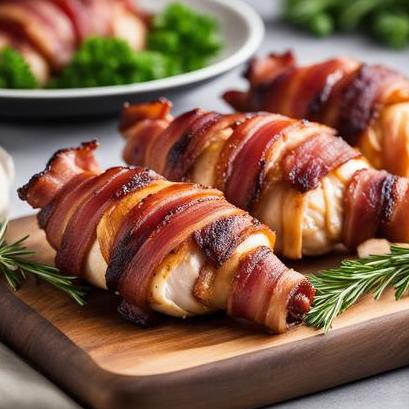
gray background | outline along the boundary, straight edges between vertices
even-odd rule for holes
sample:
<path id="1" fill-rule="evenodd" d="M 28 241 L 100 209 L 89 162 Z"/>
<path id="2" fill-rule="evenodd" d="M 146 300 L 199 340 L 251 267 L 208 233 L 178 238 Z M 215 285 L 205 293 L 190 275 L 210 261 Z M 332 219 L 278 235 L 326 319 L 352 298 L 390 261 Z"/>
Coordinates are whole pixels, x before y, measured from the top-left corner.
<path id="1" fill-rule="evenodd" d="M 25 183 L 32 174 L 42 168 L 45 162 L 55 150 L 97 137 L 102 141 L 99 156 L 101 164 L 106 167 L 121 163 L 120 153 L 124 143 L 116 132 L 117 118 L 100 118 L 85 122 L 80 120 L 56 124 L 44 123 L 31 124 L 23 123 L 1 123 L 0 128 L 0 144 L 12 154 L 16 163 L 17 174 L 16 187 Z M 409 74 L 409 60 L 408 50 L 396 52 L 377 46 L 362 36 L 337 37 L 321 40 L 317 40 L 282 25 L 277 20 L 278 1 L 248 1 L 262 14 L 267 26 L 266 38 L 259 52 L 260 55 L 270 51 L 280 51 L 290 48 L 296 51 L 301 62 L 318 61 L 328 56 L 347 55 L 373 62 L 378 62 L 389 65 Z M 409 405 L 409 367 L 400 370 L 313 395 L 274 406 L 281 409 L 337 408 L 406 409 Z M 76 404 L 55 386 L 31 368 L 5 346 L 0 344 L 0 409 L 19 408 L 41 409 L 56 408 L 79 408 Z M 227 88 L 245 85 L 240 78 L 241 68 L 199 89 L 190 92 L 174 101 L 176 112 L 198 106 L 215 110 L 228 111 L 228 107 L 220 100 L 219 95 Z M 13 194 L 11 216 L 15 217 L 31 213 L 30 209 Z"/>

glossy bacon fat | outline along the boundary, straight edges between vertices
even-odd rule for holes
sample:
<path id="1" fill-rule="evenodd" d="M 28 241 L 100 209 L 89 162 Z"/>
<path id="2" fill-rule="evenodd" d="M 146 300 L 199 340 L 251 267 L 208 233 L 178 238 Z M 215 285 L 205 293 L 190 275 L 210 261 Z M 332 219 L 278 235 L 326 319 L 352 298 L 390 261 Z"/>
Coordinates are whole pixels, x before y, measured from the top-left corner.
<path id="1" fill-rule="evenodd" d="M 48 241 L 57 251 L 56 264 L 63 272 L 85 278 L 95 285 L 118 292 L 122 300 L 118 309 L 124 317 L 141 325 L 149 325 L 155 318 L 155 311 L 182 317 L 207 313 L 222 309 L 232 316 L 259 324 L 276 333 L 285 332 L 291 325 L 301 322 L 311 305 L 314 290 L 307 278 L 282 264 L 273 253 L 275 234 L 244 211 L 227 202 L 220 191 L 196 184 L 170 182 L 152 171 L 141 167 L 116 167 L 101 172 L 94 157 L 97 142 L 88 142 L 77 148 L 59 150 L 50 160 L 44 171 L 34 176 L 19 192 L 20 198 L 39 210 L 38 218 L 40 225 L 45 231 Z M 165 108 L 156 112 L 165 122 L 167 113 Z M 144 126 L 151 127 L 146 118 Z"/>
<path id="2" fill-rule="evenodd" d="M 249 82 L 249 90 L 244 92 L 234 90 L 224 93 L 224 99 L 238 111 L 265 111 L 312 120 L 334 127 L 351 145 L 357 146 L 374 166 L 402 176 L 409 176 L 409 79 L 395 71 L 380 65 L 365 64 L 349 58 L 336 58 L 308 66 L 298 66 L 294 56 L 290 51 L 283 54 L 271 54 L 264 58 L 257 58 L 251 61 L 244 75 Z"/>
<path id="3" fill-rule="evenodd" d="M 170 117 L 170 103 L 164 99 L 151 103 L 126 106 L 123 111 L 120 128 L 126 140 L 125 159 L 128 163 L 150 167 L 172 180 L 186 180 L 218 188 L 224 192 L 228 201 L 248 211 L 277 232 L 276 250 L 287 258 L 299 258 L 303 255 L 315 255 L 330 251 L 336 244 L 343 243 L 352 249 L 369 238 L 380 236 L 393 240 L 408 241 L 408 229 L 402 219 L 406 205 L 407 180 L 393 176 L 386 172 L 373 170 L 360 153 L 335 134 L 334 129 L 318 124 L 264 112 L 227 115 L 196 109 L 174 118 Z"/>

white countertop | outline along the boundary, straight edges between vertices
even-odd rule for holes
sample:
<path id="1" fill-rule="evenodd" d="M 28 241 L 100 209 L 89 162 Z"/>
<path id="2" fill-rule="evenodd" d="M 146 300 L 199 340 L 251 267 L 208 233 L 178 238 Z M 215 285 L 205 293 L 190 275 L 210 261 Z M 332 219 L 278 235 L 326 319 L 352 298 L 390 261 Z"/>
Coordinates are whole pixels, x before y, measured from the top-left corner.
<path id="1" fill-rule="evenodd" d="M 43 169 L 45 163 L 53 152 L 62 147 L 71 146 L 96 137 L 100 138 L 101 146 L 98 155 L 103 168 L 121 163 L 121 151 L 123 143 L 116 130 L 117 119 L 102 118 L 98 120 L 84 122 L 79 120 L 68 123 L 1 123 L 0 128 L 0 145 L 7 149 L 14 157 L 17 173 L 16 188 L 26 182 L 32 174 Z M 340 37 L 318 40 L 284 26 L 275 19 L 278 2 L 261 0 L 247 2 L 257 7 L 265 19 L 267 26 L 267 34 L 259 55 L 272 51 L 281 51 L 289 48 L 294 49 L 301 62 L 318 61 L 328 56 L 348 55 L 372 62 L 377 62 L 389 65 L 409 75 L 409 50 L 396 52 L 375 45 L 366 38 L 361 36 Z M 407 409 L 409 404 L 409 367 L 362 381 L 275 406 L 284 409 L 312 409 L 321 408 L 336 409 L 340 408 L 359 409 L 365 408 L 378 409 Z M 73 402 L 44 378 L 29 368 L 5 347 L 0 345 L 0 409 L 19 408 L 78 408 Z M 176 113 L 198 106 L 215 110 L 228 111 L 228 107 L 218 97 L 225 89 L 245 83 L 240 79 L 240 69 L 198 89 L 187 93 L 184 97 L 174 101 Z M 27 205 L 18 200 L 17 195 L 13 192 L 11 216 L 18 217 L 32 212 Z M 32 398 L 27 400 L 28 392 Z"/>

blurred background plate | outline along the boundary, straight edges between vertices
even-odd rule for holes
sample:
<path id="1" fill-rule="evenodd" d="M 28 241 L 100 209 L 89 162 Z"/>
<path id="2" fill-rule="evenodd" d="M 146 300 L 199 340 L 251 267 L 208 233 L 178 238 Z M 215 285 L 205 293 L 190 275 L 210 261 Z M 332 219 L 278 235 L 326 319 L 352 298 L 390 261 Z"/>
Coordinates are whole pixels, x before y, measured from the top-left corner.
<path id="1" fill-rule="evenodd" d="M 10 118 L 64 118 L 80 116 L 92 116 L 117 113 L 124 101 L 138 101 L 149 100 L 163 95 L 173 97 L 180 92 L 204 83 L 231 70 L 246 61 L 258 48 L 263 38 L 264 32 L 263 22 L 256 12 L 248 5 L 240 0 L 183 0 L 184 3 L 197 10 L 213 16 L 218 20 L 222 39 L 224 46 L 218 57 L 207 67 L 191 72 L 167 78 L 135 84 L 104 87 L 58 90 L 10 90 L 0 89 L 0 116 Z M 175 0 L 141 0 L 137 3 L 145 10 L 155 13 L 161 10 Z"/>

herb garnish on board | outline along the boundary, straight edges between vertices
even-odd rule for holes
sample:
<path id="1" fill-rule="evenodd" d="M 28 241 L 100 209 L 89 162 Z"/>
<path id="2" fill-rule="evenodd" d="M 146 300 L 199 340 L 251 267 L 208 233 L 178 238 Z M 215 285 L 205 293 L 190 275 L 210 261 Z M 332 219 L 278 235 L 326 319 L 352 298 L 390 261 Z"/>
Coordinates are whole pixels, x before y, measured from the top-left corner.
<path id="1" fill-rule="evenodd" d="M 57 268 L 29 260 L 27 257 L 31 256 L 35 253 L 27 249 L 23 244 L 29 236 L 26 236 L 11 244 L 6 244 L 5 235 L 7 228 L 7 222 L 0 223 L 0 276 L 3 276 L 9 285 L 16 291 L 24 280 L 30 275 L 47 282 L 59 290 L 65 292 L 79 304 L 84 305 L 85 288 L 73 284 L 77 277 L 63 275 Z"/>
<path id="2" fill-rule="evenodd" d="M 359 259 L 349 260 L 344 260 L 339 267 L 324 271 L 320 274 L 309 276 L 317 292 L 312 307 L 306 319 L 306 325 L 322 329 L 326 332 L 330 330 L 333 320 L 359 300 L 364 294 L 372 294 L 377 301 L 388 287 L 394 287 L 396 300 L 400 299 L 405 295 L 409 295 L 409 248 L 391 245 L 391 253 L 383 255 L 375 255 Z"/>

